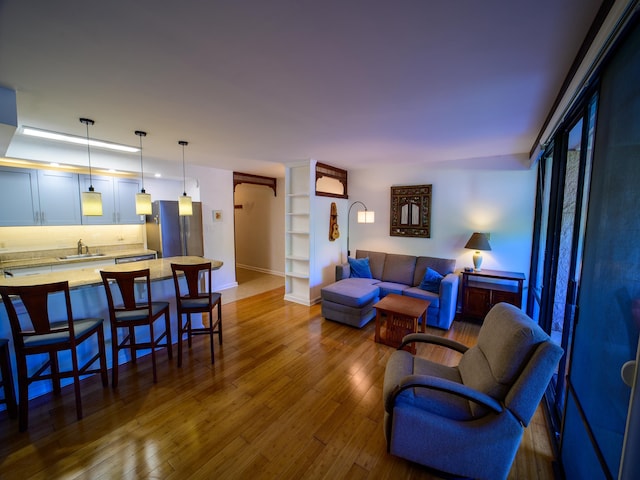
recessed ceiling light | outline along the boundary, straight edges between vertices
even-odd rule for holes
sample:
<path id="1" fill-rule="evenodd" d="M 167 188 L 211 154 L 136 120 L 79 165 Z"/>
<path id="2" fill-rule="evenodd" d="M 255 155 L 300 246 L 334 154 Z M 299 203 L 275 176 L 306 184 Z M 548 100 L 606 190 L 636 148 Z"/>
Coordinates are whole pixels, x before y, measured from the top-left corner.
<path id="1" fill-rule="evenodd" d="M 22 133 L 25 135 L 52 140 L 82 145 L 87 145 L 87 138 L 39 129 L 33 127 L 23 126 Z M 95 147 L 131 153 L 135 153 L 139 151 L 139 148 L 120 144 L 93 139 L 89 139 L 88 143 L 91 147 Z"/>
<path id="2" fill-rule="evenodd" d="M 160 173 L 156 173 L 155 172 L 154 177 L 159 178 L 162 176 Z"/>

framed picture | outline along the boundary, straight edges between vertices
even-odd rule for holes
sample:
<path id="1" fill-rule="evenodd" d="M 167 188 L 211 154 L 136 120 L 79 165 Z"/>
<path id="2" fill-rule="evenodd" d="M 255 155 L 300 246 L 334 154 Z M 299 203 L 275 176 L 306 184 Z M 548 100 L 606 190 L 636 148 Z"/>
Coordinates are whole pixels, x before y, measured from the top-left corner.
<path id="1" fill-rule="evenodd" d="M 432 185 L 417 185 L 413 186 L 391 186 L 390 236 L 430 238 L 430 223 L 431 201 Z"/>

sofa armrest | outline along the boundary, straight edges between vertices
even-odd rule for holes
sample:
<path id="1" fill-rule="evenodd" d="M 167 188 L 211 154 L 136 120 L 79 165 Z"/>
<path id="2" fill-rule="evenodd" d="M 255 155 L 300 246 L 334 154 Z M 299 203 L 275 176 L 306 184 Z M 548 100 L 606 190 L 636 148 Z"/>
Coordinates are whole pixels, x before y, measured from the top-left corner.
<path id="1" fill-rule="evenodd" d="M 455 316 L 457 308 L 457 298 L 459 286 L 459 275 L 455 273 L 449 273 L 441 281 L 439 294 L 440 298 L 439 319 L 440 325 L 444 327 L 449 328 Z"/>
<path id="2" fill-rule="evenodd" d="M 335 281 L 337 281 L 351 277 L 350 276 L 350 266 L 348 262 L 344 262 L 346 263 L 336 265 L 335 276 Z"/>

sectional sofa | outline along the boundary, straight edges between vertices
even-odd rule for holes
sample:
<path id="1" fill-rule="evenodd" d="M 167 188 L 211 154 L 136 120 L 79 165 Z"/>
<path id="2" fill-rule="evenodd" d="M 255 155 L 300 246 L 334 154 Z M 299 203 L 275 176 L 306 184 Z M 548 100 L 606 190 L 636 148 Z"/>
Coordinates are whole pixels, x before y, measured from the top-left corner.
<path id="1" fill-rule="evenodd" d="M 455 272 L 455 260 L 423 256 L 416 256 L 358 250 L 354 259 L 336 266 L 336 282 L 321 289 L 321 310 L 324 318 L 360 328 L 375 317 L 374 304 L 389 293 L 399 294 L 429 300 L 430 304 L 427 313 L 427 325 L 443 329 L 449 329 L 456 314 L 459 277 Z"/>

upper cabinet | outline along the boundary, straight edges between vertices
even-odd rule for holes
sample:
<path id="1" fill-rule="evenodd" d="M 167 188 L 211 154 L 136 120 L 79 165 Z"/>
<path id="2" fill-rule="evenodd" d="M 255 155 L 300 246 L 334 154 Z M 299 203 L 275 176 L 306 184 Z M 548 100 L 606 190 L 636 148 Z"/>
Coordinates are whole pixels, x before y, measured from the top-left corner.
<path id="1" fill-rule="evenodd" d="M 80 199 L 78 185 L 78 175 L 66 172 L 47 170 L 36 170 L 6 167 L 0 167 L 0 226 L 64 225 L 81 224 L 80 207 Z"/>
<path id="2" fill-rule="evenodd" d="M 103 216 L 82 216 L 82 223 L 90 225 L 119 224 L 139 224 L 143 223 L 144 216 L 136 215 L 135 200 L 135 195 L 140 191 L 140 185 L 137 179 L 120 178 L 97 176 L 91 176 L 91 183 L 88 175 L 81 175 L 80 179 L 81 191 L 87 191 L 92 183 L 95 191 L 100 192 L 102 196 L 103 210 Z"/>
<path id="3" fill-rule="evenodd" d="M 69 172 L 45 170 L 37 170 L 38 180 L 38 187 L 41 221 L 41 225 L 76 225 L 81 223 L 81 217 L 80 196 L 78 188 L 78 176 Z"/>

